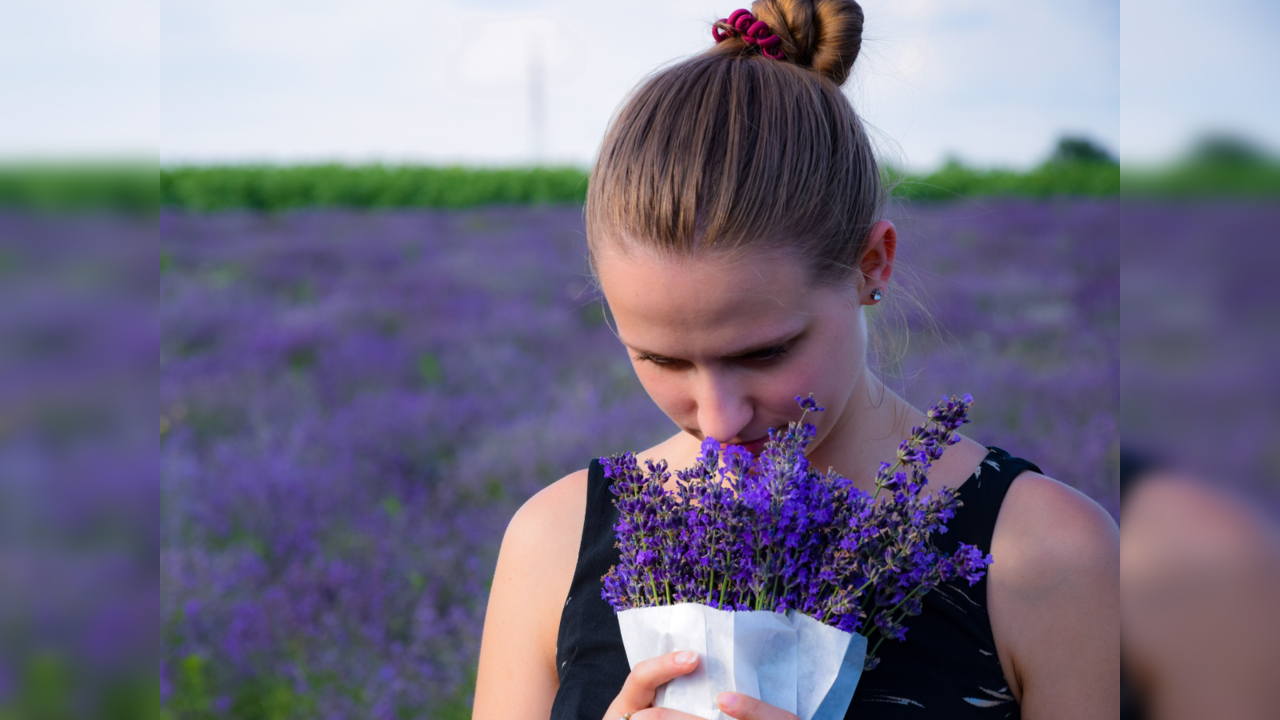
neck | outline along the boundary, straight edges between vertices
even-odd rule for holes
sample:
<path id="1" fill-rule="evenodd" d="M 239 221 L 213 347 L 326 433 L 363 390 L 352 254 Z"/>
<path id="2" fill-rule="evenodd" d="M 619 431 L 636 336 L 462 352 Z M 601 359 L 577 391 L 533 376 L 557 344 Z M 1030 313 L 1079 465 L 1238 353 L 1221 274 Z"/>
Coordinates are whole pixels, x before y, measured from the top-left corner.
<path id="1" fill-rule="evenodd" d="M 864 490 L 873 491 L 875 475 L 881 461 L 892 461 L 899 444 L 908 434 L 912 426 L 924 423 L 925 415 L 887 388 L 869 369 L 864 368 L 861 378 L 854 385 L 834 421 L 824 432 L 820 425 L 820 434 L 808 453 L 811 462 L 816 469 L 824 470 L 830 467 Z"/>

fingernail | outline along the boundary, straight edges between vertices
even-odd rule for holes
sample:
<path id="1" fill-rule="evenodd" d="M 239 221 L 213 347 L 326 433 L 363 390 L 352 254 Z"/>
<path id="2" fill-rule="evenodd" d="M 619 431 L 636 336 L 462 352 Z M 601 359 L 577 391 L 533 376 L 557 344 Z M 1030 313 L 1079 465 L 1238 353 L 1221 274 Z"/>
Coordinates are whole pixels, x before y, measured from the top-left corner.
<path id="1" fill-rule="evenodd" d="M 677 654 L 675 657 L 676 664 L 685 665 L 693 663 L 696 659 L 696 653 L 692 651 L 684 651 Z"/>
<path id="2" fill-rule="evenodd" d="M 738 695 L 730 692 L 725 692 L 717 695 L 717 701 L 724 709 L 732 709 L 738 704 Z"/>

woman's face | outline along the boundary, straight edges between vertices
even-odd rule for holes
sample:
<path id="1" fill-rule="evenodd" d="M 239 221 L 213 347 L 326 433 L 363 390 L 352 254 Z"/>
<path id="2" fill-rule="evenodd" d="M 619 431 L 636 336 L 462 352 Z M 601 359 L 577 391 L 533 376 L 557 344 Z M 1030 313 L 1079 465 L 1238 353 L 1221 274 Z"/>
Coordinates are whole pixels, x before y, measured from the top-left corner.
<path id="1" fill-rule="evenodd" d="M 806 418 L 818 427 L 817 447 L 841 416 L 865 367 L 866 331 L 860 300 L 864 283 L 845 289 L 814 288 L 802 263 L 780 252 L 758 252 L 735 259 L 709 253 L 687 258 L 670 258 L 633 244 L 623 252 L 606 247 L 595 256 L 596 269 L 620 337 L 629 352 L 638 377 L 652 399 L 683 430 L 699 440 L 709 437 L 744 446 L 758 454 L 770 428 L 784 427 L 802 414 L 795 397 L 812 395 L 827 411 Z"/>

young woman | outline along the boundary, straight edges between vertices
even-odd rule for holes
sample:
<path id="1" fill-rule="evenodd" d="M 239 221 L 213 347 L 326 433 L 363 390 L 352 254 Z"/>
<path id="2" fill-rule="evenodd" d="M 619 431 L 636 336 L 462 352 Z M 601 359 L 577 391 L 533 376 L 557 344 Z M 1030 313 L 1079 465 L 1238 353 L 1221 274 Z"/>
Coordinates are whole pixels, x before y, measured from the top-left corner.
<path id="1" fill-rule="evenodd" d="M 690 467 L 705 436 L 760 450 L 769 429 L 799 418 L 795 396 L 812 394 L 824 407 L 809 458 L 871 491 L 875 471 L 924 415 L 885 387 L 867 364 L 867 327 L 863 310 L 889 294 L 898 234 L 881 216 L 884 189 L 863 127 L 840 89 L 859 51 L 863 11 L 851 0 L 761 0 L 715 25 L 716 44 L 705 53 L 661 71 L 641 85 L 616 114 L 593 169 L 586 207 L 587 237 L 593 267 L 639 380 L 680 432 L 638 456 Z M 1119 714 L 1118 528 L 1089 498 L 1039 473 L 1035 465 L 964 437 L 933 469 L 932 485 L 958 487 L 963 504 L 937 545 L 948 552 L 960 541 L 976 545 L 995 558 L 984 581 L 942 587 L 928 595 L 904 642 L 882 645 L 880 666 L 862 675 L 848 718 L 1102 718 Z M 565 718 L 652 720 L 690 716 L 651 707 L 657 686 L 694 668 L 700 658 L 677 652 L 628 667 L 615 615 L 601 596 L 601 577 L 617 560 L 612 525 L 617 516 L 598 460 L 566 477 L 531 498 L 510 522 L 500 552 L 484 629 L 474 710 L 476 719 Z M 780 720 L 794 716 L 744 695 L 724 692 L 718 699 L 726 715 L 747 720 Z"/>

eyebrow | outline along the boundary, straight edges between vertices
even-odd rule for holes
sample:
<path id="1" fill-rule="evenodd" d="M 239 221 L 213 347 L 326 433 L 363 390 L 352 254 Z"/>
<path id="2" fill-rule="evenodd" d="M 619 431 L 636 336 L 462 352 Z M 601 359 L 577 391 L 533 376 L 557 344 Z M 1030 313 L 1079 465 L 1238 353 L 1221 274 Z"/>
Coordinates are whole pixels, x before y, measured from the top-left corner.
<path id="1" fill-rule="evenodd" d="M 772 340 L 756 344 L 745 349 L 721 356 L 721 359 L 736 359 L 763 351 L 786 345 L 798 340 L 808 332 L 809 328 L 806 326 L 797 331 Z M 619 339 L 629 348 L 641 355 L 671 359 L 675 359 L 660 353 L 648 351 L 633 346 L 619 335 Z"/>

